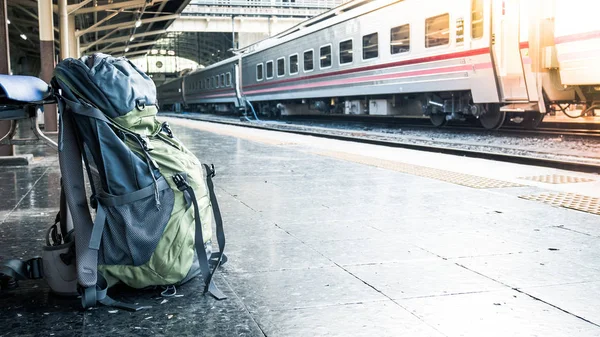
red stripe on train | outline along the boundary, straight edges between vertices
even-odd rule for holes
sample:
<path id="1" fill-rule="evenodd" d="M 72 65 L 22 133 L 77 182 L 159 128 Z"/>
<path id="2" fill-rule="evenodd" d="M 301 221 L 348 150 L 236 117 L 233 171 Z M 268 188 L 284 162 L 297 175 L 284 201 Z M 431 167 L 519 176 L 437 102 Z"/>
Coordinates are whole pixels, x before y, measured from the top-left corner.
<path id="1" fill-rule="evenodd" d="M 555 43 L 557 44 L 587 40 L 594 39 L 600 39 L 600 31 L 591 31 L 593 32 L 588 32 L 582 33 L 563 36 L 557 37 L 555 37 Z"/>
<path id="2" fill-rule="evenodd" d="M 331 72 L 306 76 L 299 78 L 302 80 L 307 80 L 325 77 L 341 75 L 359 72 L 382 69 L 386 68 L 403 66 L 451 59 L 488 54 L 490 52 L 489 48 L 481 48 L 466 51 L 437 55 L 414 59 L 406 60 L 383 64 L 380 64 Z M 245 86 L 245 88 L 250 88 L 291 82 L 299 80 L 296 77 L 277 81 L 272 81 Z"/>
<path id="3" fill-rule="evenodd" d="M 588 32 L 576 34 L 561 36 L 554 39 L 555 44 L 559 44 L 573 42 L 588 40 L 593 39 L 600 39 L 600 31 L 594 31 L 592 32 Z M 519 43 L 520 49 L 525 49 L 529 48 L 529 41 Z"/>
<path id="4" fill-rule="evenodd" d="M 365 76 L 349 79 L 342 79 L 303 84 L 291 85 L 285 87 L 281 87 L 244 91 L 245 94 L 254 94 L 277 91 L 311 88 L 355 83 L 385 80 L 409 77 L 423 76 L 456 72 L 465 71 L 469 71 L 481 69 L 487 69 L 492 68 L 492 63 L 480 63 L 482 64 L 470 65 L 464 65 L 421 70 L 409 71 L 398 73 L 377 75 Z"/>

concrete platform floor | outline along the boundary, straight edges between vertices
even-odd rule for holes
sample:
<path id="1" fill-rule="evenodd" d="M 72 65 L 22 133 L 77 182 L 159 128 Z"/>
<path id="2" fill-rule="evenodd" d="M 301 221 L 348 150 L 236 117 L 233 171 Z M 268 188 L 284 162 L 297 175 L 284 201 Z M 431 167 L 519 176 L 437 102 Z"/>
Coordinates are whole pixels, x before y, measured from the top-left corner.
<path id="1" fill-rule="evenodd" d="M 153 305 L 152 309 L 132 314 L 104 306 L 81 312 L 78 300 L 52 296 L 43 282 L 21 282 L 20 289 L 0 298 L 0 336 L 449 336 L 600 336 L 600 216 L 566 207 L 593 209 L 600 196 L 600 178 L 593 175 L 387 148 L 169 118 L 175 132 L 203 161 L 215 163 L 218 175 L 215 180 L 226 227 L 228 261 L 215 278 L 229 298 L 221 302 L 199 295 L 200 283 L 196 280 L 177 289 L 180 296 L 166 300 L 157 292 L 114 288 L 113 296 L 126 301 Z M 0 261 L 12 257 L 27 258 L 40 253 L 45 230 L 53 220 L 58 207 L 60 173 L 52 150 L 35 149 L 36 160 L 28 167 L 0 168 Z M 586 207 L 570 203 L 559 207 L 522 197 L 542 194 L 579 195 L 589 201 Z M 550 184 L 538 176 L 566 176 L 583 182 Z"/>

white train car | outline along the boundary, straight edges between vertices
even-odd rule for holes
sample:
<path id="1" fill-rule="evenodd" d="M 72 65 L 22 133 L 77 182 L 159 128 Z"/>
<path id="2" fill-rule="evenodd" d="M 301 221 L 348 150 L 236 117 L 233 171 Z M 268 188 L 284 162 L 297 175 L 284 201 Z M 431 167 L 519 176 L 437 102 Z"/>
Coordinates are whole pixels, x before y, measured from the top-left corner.
<path id="1" fill-rule="evenodd" d="M 424 114 L 436 125 L 440 126 L 453 119 L 477 119 L 484 127 L 491 129 L 500 127 L 508 116 L 528 127 L 535 127 L 549 110 L 561 103 L 584 103 L 594 108 L 600 88 L 600 70 L 594 67 L 600 56 L 600 22 L 593 19 L 594 10 L 580 10 L 595 3 L 584 0 L 358 0 L 343 5 L 268 39 L 239 51 L 238 56 L 192 74 L 186 78 L 184 92 L 186 102 L 244 107 L 250 101 L 263 113 L 272 115 L 326 113 L 387 115 Z M 214 71 L 225 74 L 231 72 L 232 84 L 207 90 L 201 86 L 187 85 L 189 77 L 200 83 L 215 76 Z M 580 25 L 582 15 L 589 16 Z"/>

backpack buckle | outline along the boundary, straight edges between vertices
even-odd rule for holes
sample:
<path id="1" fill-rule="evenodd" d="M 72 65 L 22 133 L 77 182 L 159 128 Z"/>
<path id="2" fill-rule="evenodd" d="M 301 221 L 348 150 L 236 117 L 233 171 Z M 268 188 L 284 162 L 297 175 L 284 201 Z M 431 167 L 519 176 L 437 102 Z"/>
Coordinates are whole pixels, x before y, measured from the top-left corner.
<path id="1" fill-rule="evenodd" d="M 91 195 L 90 198 L 90 205 L 93 209 L 97 209 L 98 207 L 98 201 L 96 195 Z"/>
<path id="2" fill-rule="evenodd" d="M 216 171 L 213 163 L 212 165 L 211 163 L 210 167 L 207 165 L 205 165 L 205 167 L 207 171 L 207 176 L 211 176 L 209 177 L 214 178 L 216 175 Z"/>
<path id="3" fill-rule="evenodd" d="M 26 268 L 27 277 L 30 279 L 39 279 L 43 277 L 42 257 L 35 257 L 31 259 L 30 259 L 25 262 Z"/>
<path id="4" fill-rule="evenodd" d="M 142 111 L 146 108 L 146 104 L 145 100 L 141 99 L 137 100 L 136 101 L 136 108 L 140 111 Z"/>
<path id="5" fill-rule="evenodd" d="M 174 175 L 173 176 L 172 178 L 177 187 L 180 191 L 184 191 L 191 187 L 187 181 L 185 176 L 179 173 L 178 173 Z"/>
<path id="6" fill-rule="evenodd" d="M 164 122 L 161 127 L 163 131 L 165 131 L 170 138 L 173 138 L 174 136 L 170 127 L 168 123 L 169 122 Z"/>

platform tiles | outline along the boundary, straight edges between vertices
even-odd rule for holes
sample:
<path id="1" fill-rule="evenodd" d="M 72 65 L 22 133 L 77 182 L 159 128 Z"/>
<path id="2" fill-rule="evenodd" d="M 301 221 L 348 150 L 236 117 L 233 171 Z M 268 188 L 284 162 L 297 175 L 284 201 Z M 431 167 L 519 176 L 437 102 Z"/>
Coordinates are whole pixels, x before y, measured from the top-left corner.
<path id="1" fill-rule="evenodd" d="M 229 298 L 222 302 L 198 294 L 202 284 L 197 280 L 178 289 L 178 297 L 164 299 L 155 292 L 123 290 L 114 296 L 123 300 L 153 305 L 152 309 L 135 314 L 102 307 L 81 313 L 77 300 L 65 300 L 50 295 L 42 282 L 22 283 L 21 291 L 0 301 L 0 336 L 64 332 L 68 335 L 293 336 L 600 336 L 600 295 L 599 216 L 523 199 L 518 196 L 595 189 L 597 176 L 404 150 L 358 145 L 345 142 L 170 119 L 175 134 L 204 162 L 215 163 L 217 192 L 224 217 L 229 261 L 215 278 Z M 6 202 L 0 204 L 0 259 L 10 256 L 31 256 L 42 243 L 39 239 L 58 208 L 57 197 L 59 176 L 56 163 L 45 162 L 28 168 L 0 171 L 0 187 Z M 594 180 L 580 183 L 548 184 L 519 178 L 559 173 Z M 464 181 L 494 182 L 488 185 L 460 183 Z M 445 179 L 454 175 L 461 179 Z"/>

